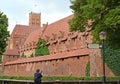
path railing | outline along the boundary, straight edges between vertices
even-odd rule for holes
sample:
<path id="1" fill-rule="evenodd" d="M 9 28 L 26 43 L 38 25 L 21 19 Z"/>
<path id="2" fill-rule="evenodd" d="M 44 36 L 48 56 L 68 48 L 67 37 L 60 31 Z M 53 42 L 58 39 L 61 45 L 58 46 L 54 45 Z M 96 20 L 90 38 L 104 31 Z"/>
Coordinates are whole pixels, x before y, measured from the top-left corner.
<path id="1" fill-rule="evenodd" d="M 83 80 L 69 81 L 64 81 L 56 80 L 54 81 L 42 81 L 42 84 L 102 84 L 102 83 L 101 79 L 100 81 L 96 80 Z M 34 84 L 34 81 L 32 80 L 20 80 L 6 79 L 0 79 L 0 84 Z M 107 81 L 107 83 L 105 84 L 120 84 L 120 80 L 116 80 L 112 81 Z"/>

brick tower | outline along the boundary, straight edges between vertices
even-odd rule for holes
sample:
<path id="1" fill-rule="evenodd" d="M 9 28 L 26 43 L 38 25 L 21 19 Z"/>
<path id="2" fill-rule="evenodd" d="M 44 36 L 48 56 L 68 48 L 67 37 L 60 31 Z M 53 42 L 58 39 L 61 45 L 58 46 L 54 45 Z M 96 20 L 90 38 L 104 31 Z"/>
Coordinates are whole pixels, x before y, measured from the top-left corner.
<path id="1" fill-rule="evenodd" d="M 36 13 L 30 12 L 29 15 L 29 26 L 41 26 L 41 13 Z"/>

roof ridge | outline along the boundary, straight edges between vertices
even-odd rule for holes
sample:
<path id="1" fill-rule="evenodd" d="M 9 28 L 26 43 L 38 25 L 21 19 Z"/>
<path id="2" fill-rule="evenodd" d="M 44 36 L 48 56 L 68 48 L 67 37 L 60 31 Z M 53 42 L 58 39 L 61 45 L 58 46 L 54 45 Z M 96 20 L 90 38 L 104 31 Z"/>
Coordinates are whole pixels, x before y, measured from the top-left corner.
<path id="1" fill-rule="evenodd" d="M 48 24 L 50 25 L 63 20 L 73 16 L 73 14 L 70 15 L 65 17 L 61 19 L 57 20 L 56 21 L 51 23 L 52 24 Z"/>

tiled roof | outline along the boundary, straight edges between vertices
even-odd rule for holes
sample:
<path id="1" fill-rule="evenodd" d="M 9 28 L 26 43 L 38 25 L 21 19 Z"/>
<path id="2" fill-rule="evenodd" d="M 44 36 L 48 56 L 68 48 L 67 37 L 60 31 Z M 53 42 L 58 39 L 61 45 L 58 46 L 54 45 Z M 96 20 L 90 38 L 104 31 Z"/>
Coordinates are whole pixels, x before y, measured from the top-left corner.
<path id="1" fill-rule="evenodd" d="M 19 35 L 23 35 L 27 34 L 27 33 L 29 30 L 29 26 L 23 25 L 19 25 L 17 24 L 14 28 L 14 29 L 11 35 L 15 35 L 15 34 Z"/>
<path id="2" fill-rule="evenodd" d="M 42 33 L 43 28 L 42 30 L 42 28 L 39 28 L 35 30 L 29 34 L 24 44 L 24 45 L 31 42 L 37 42 L 38 41 L 38 37 L 39 39 Z"/>
<path id="3" fill-rule="evenodd" d="M 8 49 L 2 54 L 5 55 L 19 55 L 19 54 L 17 49 Z"/>
<path id="4" fill-rule="evenodd" d="M 70 19 L 74 16 L 72 15 L 70 16 L 69 16 L 58 21 L 51 24 L 45 27 L 47 27 L 46 30 L 44 27 L 42 28 L 39 27 L 39 28 L 34 29 L 35 27 L 32 28 L 31 32 L 28 36 L 24 44 L 25 45 L 29 43 L 34 41 L 35 42 L 37 43 L 39 37 L 40 38 L 42 34 L 43 38 L 42 36 L 43 40 L 45 36 L 47 36 L 52 37 L 50 36 L 54 33 L 55 34 L 56 33 L 57 35 L 60 31 L 69 32 L 69 27 L 68 23 L 69 19 Z M 43 33 L 43 29 L 45 29 L 45 30 Z"/>
<path id="5" fill-rule="evenodd" d="M 14 29 L 11 35 L 12 36 L 25 36 L 23 37 L 27 39 L 26 40 L 24 44 L 34 41 L 38 41 L 37 40 L 39 36 L 40 33 L 41 35 L 42 30 L 40 26 L 33 26 L 19 25 L 17 24 Z"/>
<path id="6" fill-rule="evenodd" d="M 71 15 L 67 17 L 53 23 L 47 26 L 47 27 L 44 33 L 43 34 L 43 38 L 42 36 L 43 39 L 47 36 L 51 37 L 53 33 L 56 34 L 57 34 L 61 31 L 68 33 L 69 31 L 69 26 L 68 21 L 74 16 L 72 15 Z"/>
<path id="7" fill-rule="evenodd" d="M 24 58 L 13 61 L 6 62 L 5 66 L 6 65 L 13 64 L 23 63 L 32 62 L 43 61 L 48 60 L 59 59 L 72 57 L 79 56 L 88 56 L 89 54 L 89 49 L 77 49 L 79 50 L 69 51 L 71 52 L 66 52 L 55 54 L 43 56 L 36 57 L 30 58 Z"/>
<path id="8" fill-rule="evenodd" d="M 21 25 L 17 24 L 14 28 L 14 29 L 11 35 L 16 35 L 14 34 L 21 35 L 27 35 L 32 32 L 41 27 L 37 26 L 33 26 Z"/>

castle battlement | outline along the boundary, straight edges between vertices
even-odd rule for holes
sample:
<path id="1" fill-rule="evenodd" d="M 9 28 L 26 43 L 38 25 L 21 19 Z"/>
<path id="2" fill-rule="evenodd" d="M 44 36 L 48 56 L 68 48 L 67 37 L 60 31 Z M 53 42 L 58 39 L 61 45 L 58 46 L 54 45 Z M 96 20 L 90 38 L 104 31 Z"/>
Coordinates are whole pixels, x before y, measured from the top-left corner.
<path id="1" fill-rule="evenodd" d="M 63 31 L 61 31 L 57 34 L 54 34 L 53 32 L 51 37 L 47 36 L 43 39 L 48 43 L 46 45 L 48 46 L 50 53 L 50 54 L 54 54 L 59 53 L 71 51 L 82 48 L 87 48 L 87 44 L 91 42 L 92 42 L 92 37 L 91 39 L 87 37 L 90 37 L 90 31 L 82 32 L 77 31 L 73 32 L 69 32 L 67 33 Z M 19 48 L 20 53 L 28 51 L 35 49 L 36 49 L 36 46 L 37 42 L 30 42 L 26 44 L 25 44 Z M 86 40 L 90 39 L 89 40 L 89 41 Z M 27 57 L 29 57 L 28 55 Z"/>

